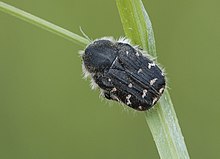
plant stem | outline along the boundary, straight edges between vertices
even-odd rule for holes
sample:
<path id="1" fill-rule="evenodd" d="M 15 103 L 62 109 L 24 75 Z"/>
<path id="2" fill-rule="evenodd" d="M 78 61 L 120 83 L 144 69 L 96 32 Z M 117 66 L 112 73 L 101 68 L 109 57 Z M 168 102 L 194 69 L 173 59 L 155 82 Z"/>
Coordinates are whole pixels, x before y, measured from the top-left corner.
<path id="1" fill-rule="evenodd" d="M 77 44 L 84 46 L 88 44 L 89 42 L 89 40 L 78 35 L 63 28 L 49 22 L 24 11 L 14 7 L 3 2 L 0 2 L 0 10 L 4 12 L 19 18 L 25 21 L 35 25 L 49 31 L 67 39 Z"/>
<path id="2" fill-rule="evenodd" d="M 162 159 L 189 159 L 189 156 L 187 150 L 181 130 L 178 121 L 168 90 L 165 91 L 158 104 L 148 111 L 146 111 L 145 116 L 147 122 L 152 134 L 158 150 L 159 154 Z M 150 19 L 145 9 L 141 0 L 116 0 L 121 19 L 125 33 L 128 38 L 132 40 L 133 44 L 141 46 L 144 50 L 148 51 L 149 54 L 154 57 L 156 56 L 156 49 L 153 31 Z"/>

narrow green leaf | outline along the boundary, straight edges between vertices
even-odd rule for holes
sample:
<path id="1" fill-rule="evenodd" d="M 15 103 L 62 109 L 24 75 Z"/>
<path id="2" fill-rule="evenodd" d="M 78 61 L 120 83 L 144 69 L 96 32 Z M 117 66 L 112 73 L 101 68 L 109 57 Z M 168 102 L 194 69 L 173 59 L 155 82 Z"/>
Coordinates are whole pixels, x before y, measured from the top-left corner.
<path id="1" fill-rule="evenodd" d="M 23 20 L 30 23 L 42 28 L 56 34 L 69 40 L 77 44 L 84 46 L 88 44 L 89 42 L 89 40 L 78 35 L 63 28 L 49 22 L 45 20 L 35 16 L 31 14 L 17 8 L 7 4 L 3 2 L 0 2 L 0 10 L 4 12 L 14 16 Z"/>
<path id="2" fill-rule="evenodd" d="M 154 36 L 152 27 L 151 22 L 147 13 L 144 8 L 143 4 L 138 0 L 117 0 L 117 6 L 118 6 L 121 19 L 126 36 L 127 37 L 132 40 L 133 44 L 141 46 L 144 50 L 148 51 L 152 56 L 156 56 L 156 52 Z"/>
<path id="3" fill-rule="evenodd" d="M 168 90 L 165 91 L 159 102 L 159 104 L 155 106 L 151 109 L 145 113 L 145 117 L 152 134 L 158 150 L 159 154 L 162 159 L 189 159 L 189 156 L 187 150 L 177 118 Z M 156 49 L 153 31 L 151 23 L 148 15 L 145 9 L 141 0 L 116 0 L 116 1 L 121 19 L 126 36 L 131 39 L 132 43 L 141 46 L 144 50 L 148 51 L 149 54 L 154 57 L 156 56 Z"/>

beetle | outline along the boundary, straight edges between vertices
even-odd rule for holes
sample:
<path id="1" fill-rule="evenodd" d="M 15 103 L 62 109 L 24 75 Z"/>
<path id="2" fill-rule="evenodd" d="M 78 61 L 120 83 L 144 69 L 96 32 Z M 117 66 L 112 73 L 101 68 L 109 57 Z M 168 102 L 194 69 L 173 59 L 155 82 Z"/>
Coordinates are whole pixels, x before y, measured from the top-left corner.
<path id="1" fill-rule="evenodd" d="M 93 82 L 95 87 L 100 87 L 101 93 L 106 99 L 113 100 L 123 103 L 128 106 L 138 111 L 144 111 L 149 109 L 155 105 L 163 93 L 166 85 L 166 82 L 164 74 L 162 70 L 149 56 L 145 55 L 143 50 L 136 46 L 132 46 L 129 41 L 124 39 L 116 41 L 112 39 L 107 38 L 103 38 L 94 41 L 86 47 L 85 51 L 82 53 L 83 69 L 85 74 L 90 76 Z"/>

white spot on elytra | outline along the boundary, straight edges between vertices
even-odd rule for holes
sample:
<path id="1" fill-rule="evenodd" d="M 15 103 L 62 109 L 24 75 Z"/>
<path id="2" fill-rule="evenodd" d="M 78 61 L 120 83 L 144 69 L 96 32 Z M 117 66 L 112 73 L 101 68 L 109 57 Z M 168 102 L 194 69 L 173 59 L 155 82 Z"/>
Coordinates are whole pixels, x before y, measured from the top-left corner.
<path id="1" fill-rule="evenodd" d="M 154 105 L 158 99 L 155 97 L 152 102 L 152 105 Z"/>
<path id="2" fill-rule="evenodd" d="M 138 71 L 138 73 L 142 72 L 142 71 L 141 67 Z"/>
<path id="3" fill-rule="evenodd" d="M 147 91 L 145 88 L 143 91 L 142 97 L 143 99 L 146 95 Z"/>
<path id="4" fill-rule="evenodd" d="M 164 90 L 164 88 L 161 88 L 159 91 L 159 93 L 162 93 Z"/>
<path id="5" fill-rule="evenodd" d="M 155 66 L 155 63 L 153 61 L 152 63 L 148 63 L 148 69 L 151 69 L 152 66 Z"/>
<path id="6" fill-rule="evenodd" d="M 142 106 L 138 106 L 138 107 L 141 111 L 143 107 Z"/>
<path id="7" fill-rule="evenodd" d="M 131 104 L 131 100 L 130 102 L 131 95 L 130 94 L 126 96 L 127 102 L 126 104 L 128 105 Z"/>
<path id="8" fill-rule="evenodd" d="M 111 82 L 111 80 L 112 79 L 108 78 L 108 81 Z"/>
<path id="9" fill-rule="evenodd" d="M 155 78 L 150 81 L 150 85 L 153 85 L 157 80 L 157 78 Z"/>
<path id="10" fill-rule="evenodd" d="M 129 53 L 127 50 L 126 52 L 127 56 Z"/>
<path id="11" fill-rule="evenodd" d="M 132 83 L 129 83 L 128 87 L 131 88 L 132 88 Z"/>
<path id="12" fill-rule="evenodd" d="M 110 91 L 113 92 L 117 91 L 117 89 L 115 87 Z"/>
<path id="13" fill-rule="evenodd" d="M 137 51 L 135 55 L 138 56 L 139 56 L 139 53 Z"/>

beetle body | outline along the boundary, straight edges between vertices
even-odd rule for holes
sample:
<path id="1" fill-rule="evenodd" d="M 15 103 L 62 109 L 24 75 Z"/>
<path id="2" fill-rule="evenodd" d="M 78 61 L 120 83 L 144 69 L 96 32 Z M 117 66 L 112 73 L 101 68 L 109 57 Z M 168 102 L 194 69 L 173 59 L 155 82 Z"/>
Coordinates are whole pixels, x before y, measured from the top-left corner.
<path id="1" fill-rule="evenodd" d="M 158 101 L 164 90 L 166 85 L 165 78 L 163 72 L 155 62 L 145 55 L 144 56 L 143 51 L 133 46 L 126 42 L 119 42 L 111 40 L 105 39 L 95 41 L 89 45 L 87 47 L 82 55 L 83 61 L 83 66 L 88 73 L 101 90 L 104 97 L 110 100 L 115 100 L 121 102 L 134 109 L 140 111 L 144 111 L 152 107 Z"/>

